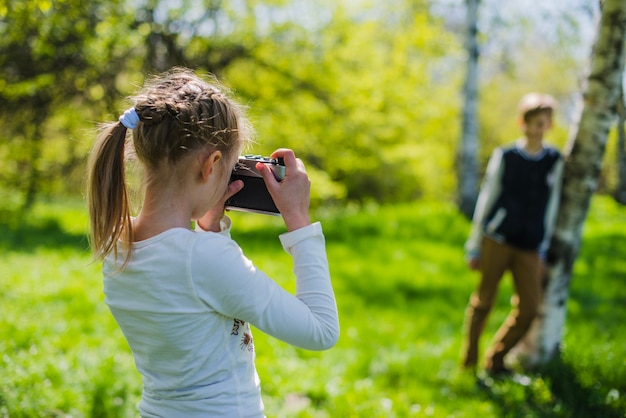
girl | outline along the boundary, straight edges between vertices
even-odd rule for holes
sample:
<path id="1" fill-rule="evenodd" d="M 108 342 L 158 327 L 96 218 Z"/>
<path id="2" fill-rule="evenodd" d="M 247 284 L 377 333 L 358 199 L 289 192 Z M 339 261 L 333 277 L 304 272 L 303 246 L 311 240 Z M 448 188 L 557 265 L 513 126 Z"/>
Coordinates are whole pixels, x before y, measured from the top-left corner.
<path id="1" fill-rule="evenodd" d="M 103 125 L 89 160 L 88 197 L 93 251 L 103 262 L 105 300 L 129 344 L 138 370 L 143 378 L 143 391 L 139 409 L 142 417 L 262 417 L 263 411 L 259 381 L 254 364 L 254 349 L 250 324 L 275 337 L 301 348 L 316 350 L 328 349 L 336 343 L 339 333 L 337 310 L 330 279 L 323 233 L 319 223 L 311 224 L 308 213 L 310 182 L 302 162 L 289 149 L 278 149 L 271 158 L 285 158 L 286 176 L 279 183 L 263 163 L 258 167 L 289 231 L 279 237 L 283 247 L 293 257 L 297 286 L 296 297 L 285 291 L 253 265 L 230 237 L 230 220 L 224 216 L 224 202 L 243 187 L 243 181 L 229 182 L 230 174 L 250 133 L 242 108 L 227 96 L 215 80 L 206 82 L 187 69 L 175 69 L 150 80 L 134 100 L 134 105 L 116 122 Z M 139 215 L 131 217 L 124 175 L 124 159 L 127 146 L 131 147 L 144 169 L 145 196 Z M 132 134 L 132 146 L 126 138 L 128 129 Z M 196 221 L 195 231 L 190 229 L 191 221 Z"/>

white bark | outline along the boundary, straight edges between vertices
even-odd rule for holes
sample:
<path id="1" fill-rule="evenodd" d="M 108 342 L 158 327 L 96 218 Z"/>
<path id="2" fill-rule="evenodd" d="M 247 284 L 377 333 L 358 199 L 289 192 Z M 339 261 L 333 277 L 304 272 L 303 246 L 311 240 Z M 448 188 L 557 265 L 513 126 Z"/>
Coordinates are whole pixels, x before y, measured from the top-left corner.
<path id="1" fill-rule="evenodd" d="M 581 244 L 582 229 L 592 197 L 597 185 L 609 130 L 615 121 L 617 103 L 620 96 L 621 83 L 626 57 L 626 0 L 606 0 L 603 5 L 601 22 L 591 58 L 591 69 L 583 95 L 583 104 L 576 130 L 572 131 L 565 154 L 566 158 L 560 207 L 556 227 L 548 257 L 549 265 L 547 286 L 541 316 L 536 320 L 526 338 L 516 348 L 514 354 L 519 362 L 529 368 L 548 362 L 559 353 L 566 316 L 566 309 L 573 266 Z"/>
<path id="2" fill-rule="evenodd" d="M 477 155 L 478 151 L 478 69 L 479 49 L 477 35 L 477 27 L 478 9 L 480 0 L 466 0 L 467 10 L 466 23 L 467 27 L 465 45 L 467 53 L 467 70 L 463 93 L 464 99 L 461 141 L 459 147 L 457 173 L 459 204 L 459 208 L 469 219 L 472 215 L 478 191 Z"/>
<path id="3" fill-rule="evenodd" d="M 616 159 L 618 170 L 618 181 L 615 193 L 615 197 L 616 201 L 626 206 L 626 128 L 626 107 L 624 101 L 624 96 L 623 87 L 622 85 L 621 95 L 618 104 L 618 134 L 617 155 Z"/>

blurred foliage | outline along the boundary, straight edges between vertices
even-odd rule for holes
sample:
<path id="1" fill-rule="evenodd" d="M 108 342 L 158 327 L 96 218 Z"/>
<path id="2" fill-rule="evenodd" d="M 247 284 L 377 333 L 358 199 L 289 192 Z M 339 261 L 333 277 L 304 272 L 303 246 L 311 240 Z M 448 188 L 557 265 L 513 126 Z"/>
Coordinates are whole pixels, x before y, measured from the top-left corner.
<path id="1" fill-rule="evenodd" d="M 392 8 L 385 10 L 374 19 L 364 17 L 357 21 L 338 6 L 334 16 L 313 34 L 303 28 L 293 25 L 283 25 L 274 42 L 267 42 L 252 52 L 250 57 L 239 61 L 227 70 L 226 79 L 238 87 L 239 92 L 250 98 L 262 148 L 266 153 L 282 145 L 296 149 L 314 171 L 314 181 L 321 180 L 325 186 L 316 188 L 320 198 L 342 198 L 381 201 L 393 199 L 410 200 L 426 193 L 436 193 L 452 181 L 449 159 L 446 154 L 453 150 L 457 127 L 449 122 L 456 118 L 457 103 L 448 99 L 454 97 L 457 83 L 455 72 L 443 65 L 442 60 L 458 50 L 457 42 L 423 11 L 404 16 Z"/>
<path id="2" fill-rule="evenodd" d="M 2 186 L 0 197 L 18 206 L 31 206 L 36 195 L 42 192 L 62 192 L 81 190 L 85 155 L 89 148 L 81 138 L 89 123 L 100 118 L 104 109 L 112 106 L 114 96 L 106 97 L 105 93 L 113 88 L 120 62 L 128 52 L 117 48 L 116 39 L 126 30 L 128 18 L 119 13 L 119 1 L 99 0 L 87 2 L 70 0 L 54 1 L 39 0 L 35 1 L 5 0 L 0 4 L 0 37 L 2 41 L 0 49 L 0 122 L 2 127 L 0 141 L 0 179 Z M 101 38 L 98 31 L 108 24 L 109 29 Z"/>
<path id="3" fill-rule="evenodd" d="M 83 191 L 85 161 L 99 122 L 116 119 L 126 105 L 124 101 L 148 75 L 179 64 L 218 75 L 249 108 L 258 134 L 250 152 L 269 155 L 276 147 L 290 146 L 304 159 L 314 183 L 313 203 L 409 201 L 420 197 L 453 200 L 456 187 L 454 158 L 459 136 L 460 81 L 465 70 L 461 36 L 446 17 L 432 12 L 437 0 L 394 0 L 381 4 L 369 1 L 293 0 L 197 1 L 129 0 L 0 0 L 0 191 L 1 212 L 14 211 L 30 206 L 38 194 L 75 194 Z M 485 54 L 482 63 L 480 124 L 481 142 L 479 161 L 482 167 L 494 146 L 514 140 L 519 133 L 516 123 L 516 104 L 522 94 L 530 90 L 548 91 L 565 106 L 550 139 L 557 145 L 564 144 L 583 65 L 563 44 L 580 42 L 572 35 L 539 43 L 521 38 L 515 54 Z M 485 34 L 484 44 L 497 42 Z M 568 25 L 569 14 L 558 26 Z"/>

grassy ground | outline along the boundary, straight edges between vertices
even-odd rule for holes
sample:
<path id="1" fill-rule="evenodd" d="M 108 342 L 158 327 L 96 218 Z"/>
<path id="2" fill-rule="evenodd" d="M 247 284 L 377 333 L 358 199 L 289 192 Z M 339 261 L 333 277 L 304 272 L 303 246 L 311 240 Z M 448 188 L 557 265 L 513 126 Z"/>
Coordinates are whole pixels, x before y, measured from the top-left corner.
<path id="1" fill-rule="evenodd" d="M 326 234 L 329 258 L 338 302 L 342 330 L 339 344 L 330 351 L 315 353 L 298 350 L 256 331 L 257 362 L 268 417 L 625 417 L 626 406 L 626 209 L 615 206 L 609 199 L 595 198 L 585 231 L 583 247 L 574 271 L 562 357 L 536 374 L 478 385 L 474 377 L 458 369 L 464 307 L 478 277 L 465 268 L 462 250 L 469 224 L 448 205 L 419 203 L 413 205 L 320 213 Z M 33 215 L 18 225 L 0 224 L 0 417 L 134 417 L 141 387 L 128 347 L 103 302 L 99 264 L 91 262 L 85 237 L 87 221 L 81 202 L 59 204 L 39 204 Z M 289 258 L 282 250 L 275 235 L 283 231 L 279 219 L 233 212 L 235 227 L 233 234 L 249 257 L 289 290 L 294 288 Z M 483 347 L 507 313 L 511 285 L 508 279 L 503 282 L 498 303 L 488 323 Z"/>

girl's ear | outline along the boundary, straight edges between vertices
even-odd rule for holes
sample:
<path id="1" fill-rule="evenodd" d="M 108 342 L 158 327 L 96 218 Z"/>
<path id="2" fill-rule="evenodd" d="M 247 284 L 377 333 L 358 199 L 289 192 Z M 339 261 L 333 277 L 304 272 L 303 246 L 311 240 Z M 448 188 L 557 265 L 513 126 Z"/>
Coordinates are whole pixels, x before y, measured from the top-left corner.
<path id="1" fill-rule="evenodd" d="M 209 178 L 213 171 L 215 163 L 217 163 L 222 157 L 221 151 L 217 150 L 206 157 L 202 163 L 202 181 L 207 182 Z"/>

